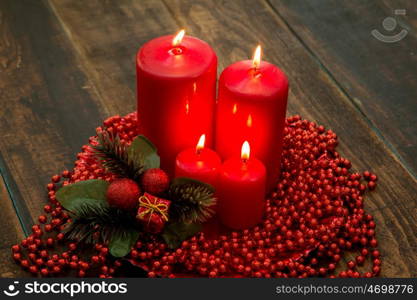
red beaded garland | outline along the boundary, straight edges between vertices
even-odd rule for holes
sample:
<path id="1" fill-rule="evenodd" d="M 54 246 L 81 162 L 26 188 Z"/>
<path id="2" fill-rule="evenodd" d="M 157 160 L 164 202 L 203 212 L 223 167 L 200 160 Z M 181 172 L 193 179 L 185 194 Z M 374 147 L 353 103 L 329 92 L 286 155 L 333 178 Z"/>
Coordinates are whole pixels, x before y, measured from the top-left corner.
<path id="1" fill-rule="evenodd" d="M 334 151 L 338 143 L 336 133 L 296 116 L 287 118 L 284 134 L 284 148 L 282 156 L 282 171 L 276 189 L 266 201 L 266 215 L 262 223 L 252 229 L 232 232 L 214 239 L 208 239 L 201 233 L 182 243 L 180 248 L 171 251 L 159 238 L 147 243 L 138 241 L 129 256 L 131 262 L 144 268 L 150 277 L 193 277 L 197 276 L 218 277 L 307 277 L 311 276 L 346 277 L 371 277 L 379 275 L 381 270 L 380 252 L 376 248 L 378 244 L 375 235 L 375 223 L 372 216 L 366 213 L 363 207 L 363 196 L 367 188 L 372 191 L 376 186 L 377 176 L 366 170 L 363 174 L 349 172 L 352 163 Z M 33 233 L 19 244 L 12 246 L 12 258 L 31 273 L 43 276 L 57 276 L 74 269 L 78 277 L 91 276 L 110 278 L 122 263 L 108 260 L 108 247 L 97 243 L 89 256 L 83 254 L 74 241 L 65 241 L 62 226 L 71 219 L 55 199 L 55 192 L 62 185 L 89 179 L 113 180 L 116 176 L 105 171 L 91 154 L 91 146 L 98 142 L 92 136 L 77 157 L 73 171 L 65 170 L 61 174 L 52 176 L 47 188 L 50 203 L 44 206 L 45 215 L 38 217 L 39 224 L 32 227 Z M 119 134 L 122 142 L 128 144 L 138 133 L 136 112 L 123 117 L 114 116 L 104 121 L 103 126 L 96 128 L 97 133 L 104 130 Z M 347 263 L 347 270 L 335 272 L 344 250 L 357 250 L 361 254 Z M 372 264 L 371 270 L 360 274 L 356 267 L 365 264 L 370 255 Z M 89 273 L 91 269 L 99 269 L 98 273 Z"/>

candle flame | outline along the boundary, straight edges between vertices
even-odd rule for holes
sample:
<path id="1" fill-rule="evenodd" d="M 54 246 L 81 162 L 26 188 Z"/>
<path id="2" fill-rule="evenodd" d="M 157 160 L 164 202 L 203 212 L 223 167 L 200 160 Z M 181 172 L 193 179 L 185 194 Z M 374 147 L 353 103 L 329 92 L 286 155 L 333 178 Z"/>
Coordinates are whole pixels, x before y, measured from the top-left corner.
<path id="1" fill-rule="evenodd" d="M 185 30 L 183 29 L 179 31 L 175 36 L 172 41 L 172 46 L 174 47 L 178 46 L 181 42 L 185 34 Z"/>
<path id="2" fill-rule="evenodd" d="M 241 152 L 241 159 L 244 161 L 248 160 L 250 156 L 250 146 L 248 142 L 249 141 L 245 141 L 242 145 Z"/>
<path id="3" fill-rule="evenodd" d="M 259 68 L 261 61 L 261 47 L 262 46 L 258 45 L 254 53 L 252 62 L 253 68 L 257 69 L 258 68 Z"/>
<path id="4" fill-rule="evenodd" d="M 204 148 L 205 144 L 205 134 L 202 134 L 201 137 L 200 137 L 196 147 L 197 152 L 201 151 Z"/>

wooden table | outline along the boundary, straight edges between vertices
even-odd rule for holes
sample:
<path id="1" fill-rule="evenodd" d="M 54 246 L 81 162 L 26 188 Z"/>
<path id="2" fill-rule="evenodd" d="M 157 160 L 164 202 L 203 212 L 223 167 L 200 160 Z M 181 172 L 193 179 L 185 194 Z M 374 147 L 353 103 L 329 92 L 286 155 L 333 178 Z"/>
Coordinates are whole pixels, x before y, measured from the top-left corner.
<path id="1" fill-rule="evenodd" d="M 417 119 L 417 38 L 417 2 L 412 0 L 355 1 L 317 0 L 206 1 L 202 0 L 80 1 L 58 0 L 41 1 L 1 0 L 0 5 L 0 144 L 0 223 L 0 277 L 28 276 L 10 260 L 10 246 L 29 232 L 46 201 L 46 184 L 51 176 L 72 166 L 76 154 L 103 119 L 114 114 L 125 114 L 136 109 L 134 55 L 141 44 L 157 36 L 174 33 L 179 28 L 210 43 L 218 54 L 220 71 L 232 62 L 250 57 L 256 43 L 263 44 L 265 59 L 280 66 L 289 77 L 291 88 L 287 115 L 298 114 L 334 130 L 340 138 L 339 151 L 353 162 L 354 169 L 361 171 L 368 169 L 379 175 L 378 190 L 366 196 L 366 208 L 376 217 L 377 233 L 384 258 L 382 276 L 395 277 L 417 276 L 417 211 L 416 207 L 417 141 L 416 127 Z M 394 16 L 398 24 L 390 35 L 406 30 L 406 37 L 395 43 L 385 43 L 371 36 L 372 28 L 389 35 L 381 23 L 388 16 Z M 394 9 L 406 9 L 406 15 L 396 14 Z"/>

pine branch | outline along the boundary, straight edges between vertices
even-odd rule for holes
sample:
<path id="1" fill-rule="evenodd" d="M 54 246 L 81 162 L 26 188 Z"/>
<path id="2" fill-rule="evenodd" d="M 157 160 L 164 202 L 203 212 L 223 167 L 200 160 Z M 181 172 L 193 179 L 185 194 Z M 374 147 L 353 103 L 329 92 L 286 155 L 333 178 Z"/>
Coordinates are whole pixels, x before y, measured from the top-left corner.
<path id="1" fill-rule="evenodd" d="M 212 207 L 216 201 L 211 190 L 204 185 L 192 184 L 184 184 L 180 185 L 175 185 L 171 186 L 168 192 L 168 198 L 172 200 L 170 211 L 170 219 L 186 223 L 204 222 L 214 214 Z"/>
<path id="2" fill-rule="evenodd" d="M 101 163 L 106 170 L 121 177 L 127 177 L 135 180 L 139 180 L 140 175 L 144 172 L 144 159 L 138 154 L 133 152 L 129 153 L 128 148 L 125 144 L 121 143 L 119 136 L 103 131 L 97 135 L 98 144 L 93 146 L 93 154 Z"/>
<path id="3" fill-rule="evenodd" d="M 137 226 L 137 224 L 134 216 L 127 212 L 116 208 L 109 207 L 105 205 L 92 205 L 84 204 L 77 207 L 76 211 L 71 223 L 68 224 L 64 231 L 67 238 L 70 239 L 76 240 L 81 243 L 90 244 L 98 242 L 108 242 L 112 236 L 120 235 L 122 236 L 126 234 L 126 232 Z"/>

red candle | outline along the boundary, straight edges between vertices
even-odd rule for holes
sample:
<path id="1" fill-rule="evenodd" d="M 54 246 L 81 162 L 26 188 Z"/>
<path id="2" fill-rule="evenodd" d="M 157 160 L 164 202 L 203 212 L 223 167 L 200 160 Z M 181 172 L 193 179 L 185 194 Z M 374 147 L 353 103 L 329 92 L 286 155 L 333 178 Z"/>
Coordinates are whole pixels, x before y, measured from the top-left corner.
<path id="1" fill-rule="evenodd" d="M 249 158 L 250 151 L 249 144 L 246 140 L 242 146 L 241 157 L 232 158 L 226 161 L 220 169 L 217 187 L 218 203 L 218 215 L 221 222 L 228 227 L 235 229 L 243 229 L 252 227 L 261 221 L 264 210 L 264 202 L 266 182 L 266 169 L 262 162 L 254 158 Z"/>
<path id="2" fill-rule="evenodd" d="M 212 150 L 205 147 L 205 135 L 203 134 L 200 138 L 198 143 L 196 147 L 190 148 L 183 151 L 178 154 L 176 161 L 175 177 L 186 177 L 191 178 L 205 182 L 214 186 L 216 185 L 218 170 L 221 164 L 220 158 L 217 153 Z"/>
<path id="3" fill-rule="evenodd" d="M 176 156 L 181 150 L 192 147 L 203 131 L 208 135 L 207 146 L 212 145 L 214 109 L 215 105 L 217 61 L 216 54 L 208 44 L 194 37 L 184 35 L 183 29 L 175 36 L 171 35 L 159 37 L 148 42 L 139 50 L 136 61 L 137 71 L 137 96 L 139 121 L 141 132 L 149 138 L 157 147 L 161 160 L 161 167 L 173 176 Z"/>
<path id="4" fill-rule="evenodd" d="M 288 91 L 288 81 L 284 73 L 274 65 L 260 60 L 260 46 L 257 47 L 253 61 L 248 60 L 236 62 L 225 69 L 220 76 L 219 87 L 218 105 L 217 109 L 216 150 L 223 159 L 236 156 L 240 145 L 246 140 L 250 142 L 253 154 L 263 162 L 267 169 L 267 193 L 273 189 L 279 176 L 280 168 L 280 160 L 282 149 Z"/>

